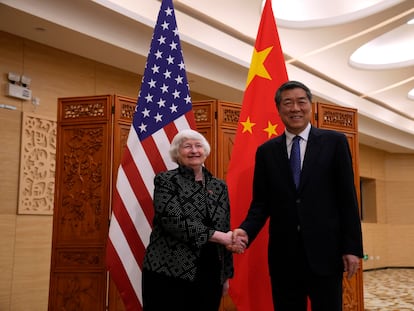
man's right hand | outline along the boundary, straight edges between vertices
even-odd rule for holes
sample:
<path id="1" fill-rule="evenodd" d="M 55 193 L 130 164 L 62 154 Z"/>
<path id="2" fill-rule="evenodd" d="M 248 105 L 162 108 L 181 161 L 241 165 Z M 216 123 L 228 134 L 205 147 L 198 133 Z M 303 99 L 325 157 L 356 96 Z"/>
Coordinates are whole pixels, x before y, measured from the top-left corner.
<path id="1" fill-rule="evenodd" d="M 248 242 L 248 236 L 245 230 L 238 228 L 234 230 L 233 231 L 232 240 L 232 244 L 227 247 L 227 249 L 235 253 L 239 254 L 243 253 L 247 246 Z"/>

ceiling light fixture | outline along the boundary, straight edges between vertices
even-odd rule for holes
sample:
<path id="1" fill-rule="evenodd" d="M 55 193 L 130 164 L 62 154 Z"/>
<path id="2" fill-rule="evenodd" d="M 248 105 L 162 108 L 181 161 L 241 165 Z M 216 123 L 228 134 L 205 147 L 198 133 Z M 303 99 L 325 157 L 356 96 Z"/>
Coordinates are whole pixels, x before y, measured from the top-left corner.
<path id="1" fill-rule="evenodd" d="M 275 17 L 279 26 L 290 28 L 298 28 L 321 27 L 331 26 L 351 22 L 382 11 L 401 2 L 401 0 L 372 0 L 368 1 L 354 0 L 333 0 L 329 1 L 323 0 L 292 0 L 288 1 L 282 0 L 273 0 L 272 6 Z M 262 7 L 263 5 L 266 0 L 262 0 Z"/>

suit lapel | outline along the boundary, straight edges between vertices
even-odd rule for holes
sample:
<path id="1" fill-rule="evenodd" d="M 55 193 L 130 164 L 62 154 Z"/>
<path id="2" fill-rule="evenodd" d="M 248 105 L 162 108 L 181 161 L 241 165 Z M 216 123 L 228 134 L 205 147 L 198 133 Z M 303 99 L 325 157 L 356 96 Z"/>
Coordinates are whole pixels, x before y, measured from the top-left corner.
<path id="1" fill-rule="evenodd" d="M 320 141 L 320 137 L 316 128 L 312 127 L 309 135 L 307 144 L 303 163 L 302 168 L 300 184 L 300 188 L 306 183 L 308 179 L 311 174 L 315 174 L 315 171 L 313 171 L 314 163 L 317 159 L 320 152 L 321 146 Z"/>
<path id="2" fill-rule="evenodd" d="M 277 164 L 280 168 L 280 172 L 281 176 L 278 177 L 282 180 L 286 180 L 289 185 L 289 188 L 295 189 L 295 187 L 292 174 L 290 169 L 288 156 L 286 144 L 286 136 L 284 132 L 283 134 L 276 139 L 275 140 L 275 147 L 273 148 L 274 152 L 273 158 Z"/>

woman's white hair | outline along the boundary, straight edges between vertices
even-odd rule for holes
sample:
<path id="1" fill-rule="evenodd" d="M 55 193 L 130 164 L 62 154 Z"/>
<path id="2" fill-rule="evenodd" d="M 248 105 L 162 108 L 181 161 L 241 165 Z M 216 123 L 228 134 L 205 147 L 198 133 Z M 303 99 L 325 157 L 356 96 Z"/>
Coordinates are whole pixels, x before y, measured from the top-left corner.
<path id="1" fill-rule="evenodd" d="M 174 162 L 178 163 L 179 157 L 179 149 L 182 144 L 186 141 L 191 139 L 199 141 L 203 147 L 205 154 L 206 158 L 210 153 L 210 149 L 211 151 L 210 145 L 204 136 L 198 132 L 194 130 L 190 129 L 184 129 L 186 130 L 182 130 L 176 134 L 171 143 L 169 152 L 171 158 Z"/>

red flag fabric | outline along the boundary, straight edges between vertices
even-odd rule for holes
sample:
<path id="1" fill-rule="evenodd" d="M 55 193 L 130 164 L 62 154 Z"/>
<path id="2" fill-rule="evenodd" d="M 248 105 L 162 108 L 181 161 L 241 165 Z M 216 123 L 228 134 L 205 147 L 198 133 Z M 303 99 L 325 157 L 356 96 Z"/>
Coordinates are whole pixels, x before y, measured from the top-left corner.
<path id="1" fill-rule="evenodd" d="M 148 244 L 151 231 L 153 212 L 152 198 L 153 194 L 153 179 L 156 173 L 177 167 L 169 157 L 170 142 L 177 132 L 183 129 L 190 128 L 195 129 L 195 122 L 193 114 L 191 101 L 172 0 L 163 0 L 161 6 L 156 24 L 137 102 L 137 106 L 117 176 L 116 187 L 113 195 L 112 212 L 107 246 L 106 263 L 111 277 L 119 291 L 127 311 L 142 311 L 141 273 L 145 248 Z"/>
<path id="2" fill-rule="evenodd" d="M 279 117 L 274 100 L 274 96 L 278 87 L 288 80 L 285 64 L 270 0 L 267 0 L 263 10 L 256 40 L 242 105 L 239 121 L 227 176 L 231 207 L 231 222 L 232 228 L 237 228 L 247 214 L 252 196 L 252 183 L 256 148 L 269 139 L 279 135 L 284 132 L 284 126 Z M 273 307 L 267 259 L 267 248 L 268 234 L 267 224 L 244 254 L 234 256 L 235 276 L 230 282 L 230 296 L 237 307 L 237 311 L 273 311 Z"/>

